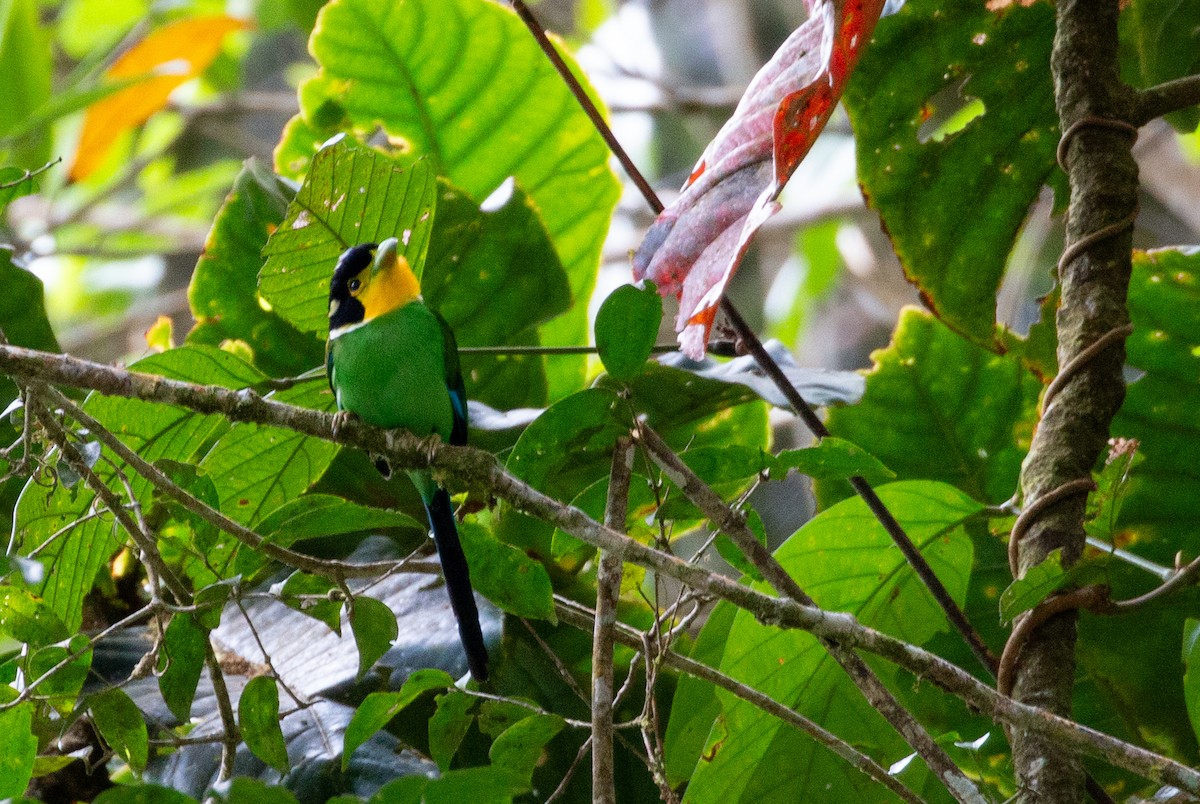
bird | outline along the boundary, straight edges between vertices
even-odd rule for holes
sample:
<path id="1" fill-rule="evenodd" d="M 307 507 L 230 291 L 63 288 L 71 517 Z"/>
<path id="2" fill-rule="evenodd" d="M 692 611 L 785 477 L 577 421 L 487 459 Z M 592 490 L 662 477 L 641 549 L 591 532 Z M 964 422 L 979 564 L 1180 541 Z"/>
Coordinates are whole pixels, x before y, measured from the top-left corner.
<path id="1" fill-rule="evenodd" d="M 424 303 L 418 279 L 395 238 L 355 245 L 341 253 L 330 282 L 326 370 L 339 412 L 380 428 L 402 428 L 423 437 L 435 434 L 451 444 L 461 445 L 467 442 L 467 403 L 454 333 L 443 318 Z M 488 676 L 488 655 L 481 630 L 466 559 L 461 546 L 450 496 L 427 469 L 407 471 L 424 504 L 472 678 L 482 682 Z M 387 478 L 391 471 L 385 460 L 375 459 L 376 466 Z"/>

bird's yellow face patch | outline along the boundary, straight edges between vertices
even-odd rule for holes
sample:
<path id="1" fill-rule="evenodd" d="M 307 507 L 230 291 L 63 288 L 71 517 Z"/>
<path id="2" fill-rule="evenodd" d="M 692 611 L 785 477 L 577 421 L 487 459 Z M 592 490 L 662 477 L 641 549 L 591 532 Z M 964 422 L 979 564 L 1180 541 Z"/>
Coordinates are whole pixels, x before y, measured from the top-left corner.
<path id="1" fill-rule="evenodd" d="M 365 322 L 420 298 L 420 288 L 419 283 L 406 258 L 398 252 L 395 238 L 384 241 L 377 249 L 373 263 L 348 281 L 349 294 L 363 305 Z"/>

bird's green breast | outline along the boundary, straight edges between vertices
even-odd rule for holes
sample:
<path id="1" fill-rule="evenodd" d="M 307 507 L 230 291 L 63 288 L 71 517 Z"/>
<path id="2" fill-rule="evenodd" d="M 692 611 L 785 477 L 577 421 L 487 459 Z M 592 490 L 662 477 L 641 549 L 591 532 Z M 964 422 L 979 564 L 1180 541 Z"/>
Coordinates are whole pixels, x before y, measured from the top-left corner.
<path id="1" fill-rule="evenodd" d="M 386 428 L 403 428 L 421 436 L 435 433 L 448 440 L 453 426 L 453 413 L 447 384 L 443 333 L 436 317 L 422 302 L 412 302 L 376 318 L 333 339 L 330 344 L 331 380 L 339 409 L 351 411 L 367 423 Z"/>

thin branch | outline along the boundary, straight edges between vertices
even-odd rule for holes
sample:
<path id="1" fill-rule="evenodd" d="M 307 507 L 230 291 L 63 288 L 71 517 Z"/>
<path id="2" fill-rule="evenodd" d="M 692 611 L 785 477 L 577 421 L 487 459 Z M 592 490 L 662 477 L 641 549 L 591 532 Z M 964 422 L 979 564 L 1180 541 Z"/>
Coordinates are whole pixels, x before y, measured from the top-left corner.
<path id="1" fill-rule="evenodd" d="M 1200 75 L 1193 75 L 1180 78 L 1135 92 L 1135 102 L 1132 122 L 1139 127 L 1167 114 L 1200 105 Z"/>
<path id="2" fill-rule="evenodd" d="M 579 510 L 546 496 L 506 472 L 491 454 L 475 448 L 441 444 L 400 431 L 382 431 L 352 419 L 334 432 L 332 414 L 269 401 L 251 391 L 191 384 L 20 347 L 0 346 L 0 370 L 23 381 L 30 379 L 96 390 L 102 393 L 178 405 L 200 413 L 221 413 L 231 421 L 275 426 L 386 456 L 395 468 L 431 468 L 440 476 L 488 493 L 596 547 L 682 582 L 701 594 L 726 600 L 751 612 L 764 624 L 801 629 L 851 648 L 877 654 L 954 695 L 984 715 L 1045 736 L 1060 745 L 1099 758 L 1151 780 L 1200 795 L 1200 772 L 1164 757 L 1033 706 L 1008 699 L 957 666 L 929 652 L 861 625 L 852 615 L 826 611 L 762 593 L 669 554 L 641 544 L 598 523 Z"/>
<path id="3" fill-rule="evenodd" d="M 597 574 L 596 614 L 593 633 L 592 666 L 592 779 L 593 801 L 599 804 L 615 804 L 615 769 L 613 749 L 613 672 L 614 633 L 624 565 L 619 556 L 602 553 Z M 618 441 L 613 457 L 605 515 L 605 526 L 623 532 L 628 506 L 633 454 L 630 439 L 623 438 Z"/>
<path id="4" fill-rule="evenodd" d="M 218 780 L 225 781 L 233 777 L 237 747 L 241 737 L 225 678 L 210 637 L 205 640 L 205 661 L 213 688 L 223 732 L 221 759 Z"/>

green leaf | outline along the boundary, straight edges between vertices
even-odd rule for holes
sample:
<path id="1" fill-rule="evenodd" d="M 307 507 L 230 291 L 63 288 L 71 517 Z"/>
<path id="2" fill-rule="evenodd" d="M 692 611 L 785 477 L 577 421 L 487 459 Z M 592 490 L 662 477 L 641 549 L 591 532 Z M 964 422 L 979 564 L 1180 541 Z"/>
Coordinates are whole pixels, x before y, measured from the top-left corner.
<path id="1" fill-rule="evenodd" d="M 238 701 L 238 722 L 243 739 L 252 753 L 268 765 L 283 774 L 288 773 L 290 767 L 286 745 L 279 722 L 279 696 L 275 679 L 268 676 L 257 676 L 247 683 Z"/>
<path id="2" fill-rule="evenodd" d="M 369 804 L 424 804 L 424 790 L 431 784 L 432 780 L 423 776 L 409 776 L 393 780 L 378 790 L 369 800 Z"/>
<path id="3" fill-rule="evenodd" d="M 750 561 L 738 546 L 727 535 L 719 534 L 714 543 L 719 555 L 723 558 L 735 569 L 752 580 L 757 581 L 763 580 L 760 572 Z M 752 507 L 746 513 L 746 523 L 753 533 L 760 544 L 767 547 L 767 539 L 764 526 L 760 516 Z"/>
<path id="4" fill-rule="evenodd" d="M 458 527 L 465 554 L 470 558 L 472 587 L 506 612 L 519 617 L 557 621 L 554 609 L 552 584 L 545 567 L 527 556 L 521 551 L 497 540 L 483 527 L 469 520 Z"/>
<path id="5" fill-rule="evenodd" d="M 280 600 L 290 607 L 322 622 L 340 636 L 341 632 L 340 620 L 344 602 L 327 597 L 329 592 L 338 588 L 334 582 L 327 578 L 297 571 L 291 574 L 279 590 Z"/>
<path id="6" fill-rule="evenodd" d="M 296 796 L 285 787 L 270 785 L 256 779 L 242 776 L 233 778 L 227 791 L 223 797 L 226 804 L 298 804 Z"/>
<path id="7" fill-rule="evenodd" d="M 1135 55 L 1136 69 L 1122 69 L 1123 76 L 1134 86 L 1143 88 L 1200 73 L 1200 10 L 1194 4 L 1169 0 L 1134 0 L 1123 11 L 1121 18 L 1121 43 L 1132 42 L 1131 53 Z M 1191 106 L 1165 117 L 1182 134 L 1192 133 L 1200 122 L 1200 110 Z"/>
<path id="8" fill-rule="evenodd" d="M 76 634 L 64 645 L 55 645 L 39 649 L 28 658 L 27 675 L 32 681 L 40 678 L 64 661 L 68 662 L 37 686 L 38 691 L 56 711 L 64 715 L 74 711 L 76 700 L 91 667 L 93 653 L 88 638 L 81 634 Z"/>
<path id="9" fill-rule="evenodd" d="M 258 276 L 262 261 L 259 256 L 271 232 L 278 228 L 296 191 L 291 184 L 275 176 L 253 158 L 246 162 L 218 213 L 192 277 L 188 291 L 189 306 L 196 323 L 187 341 L 217 346 L 230 338 L 245 342 L 253 350 L 255 364 L 273 376 L 295 375 L 321 363 L 324 357 L 323 344 L 319 339 L 296 329 L 278 314 L 261 303 L 258 290 Z"/>
<path id="10" fill-rule="evenodd" d="M 1054 550 L 1041 562 L 1027 571 L 1021 578 L 1017 579 L 1000 595 L 1000 616 L 1003 623 L 1008 624 L 1018 615 L 1033 608 L 1058 589 L 1068 580 L 1068 573 L 1062 564 L 1062 548 Z"/>
<path id="11" fill-rule="evenodd" d="M 498 804 L 505 804 L 512 801 L 514 796 L 528 791 L 529 786 L 521 777 L 506 768 L 493 766 L 457 769 L 443 773 L 440 778 L 432 782 L 424 789 L 424 804 L 460 804 L 467 801 L 494 802 Z"/>
<path id="12" fill-rule="evenodd" d="M 854 613 L 863 623 L 920 646 L 949 627 L 941 610 L 862 501 L 856 498 L 838 504 L 811 520 L 775 552 L 780 563 L 823 608 Z M 794 729 L 725 692 L 717 692 L 723 706 L 688 789 L 696 802 L 845 800 L 877 793 L 867 778 Z M 816 639 L 806 633 L 769 627 L 740 611 L 735 614 L 719 667 L 725 672 L 819 722 L 871 754 L 901 756 L 906 747 L 886 726 Z M 983 507 L 950 485 L 917 481 L 884 485 L 877 491 L 957 601 L 966 597 L 973 547 L 960 526 Z"/>
<path id="13" fill-rule="evenodd" d="M 414 701 L 429 691 L 454 687 L 454 680 L 444 671 L 433 669 L 422 669 L 411 674 L 399 692 L 377 692 L 369 694 L 357 708 L 345 732 L 342 759 L 343 771 L 347 768 L 353 752 Z"/>
<path id="14" fill-rule="evenodd" d="M 516 16 L 506 8 L 477 0 L 411 0 L 383 7 L 366 0 L 337 0 L 323 8 L 309 47 L 320 65 L 319 74 L 300 87 L 302 120 L 290 125 L 278 150 L 280 172 L 293 176 L 304 170 L 315 145 L 338 131 L 373 132 L 380 124 L 393 139 L 403 139 L 414 152 L 432 157 L 437 170 L 476 199 L 486 198 L 511 175 L 527 190 L 541 214 L 569 276 L 572 296 L 580 303 L 552 327 L 546 341 L 553 344 L 583 344 L 586 334 L 586 301 L 593 288 L 604 238 L 619 192 L 605 144 Z M 551 399 L 579 386 L 584 362 L 574 361 L 575 375 L 565 388 L 552 388 Z"/>
<path id="15" fill-rule="evenodd" d="M 715 684 L 686 674 L 679 679 L 672 703 L 670 719 L 667 724 L 663 757 L 668 779 L 673 787 L 691 778 L 711 730 L 722 710 Z M 713 667 L 720 665 L 738 609 L 724 600 L 715 605 L 688 656 L 694 660 Z"/>
<path id="16" fill-rule="evenodd" d="M 113 688 L 93 696 L 87 702 L 94 723 L 103 738 L 116 755 L 126 762 L 136 773 L 140 773 L 147 764 L 149 747 L 147 726 L 139 709 L 129 696 L 120 688 Z"/>
<path id="17" fill-rule="evenodd" d="M 559 499 L 568 498 L 608 473 L 612 453 L 618 438 L 631 430 L 633 420 L 628 407 L 613 392 L 606 389 L 588 389 L 572 395 L 551 406 L 526 428 L 507 459 L 507 469 L 517 477 L 538 489 Z"/>
<path id="18" fill-rule="evenodd" d="M 30 781 L 38 743 L 37 737 L 32 733 L 33 703 L 25 702 L 0 712 L 0 742 L 5 748 L 0 754 L 0 798 L 15 798 L 23 795 Z"/>
<path id="19" fill-rule="evenodd" d="M 255 524 L 269 513 L 298 497 L 316 482 L 328 467 L 339 449 L 338 445 L 284 428 L 256 425 L 241 425 L 228 431 L 205 456 L 199 466 L 212 480 L 218 492 L 222 512 L 243 524 Z M 333 396 L 323 384 L 306 383 L 271 395 L 274 401 L 319 410 L 331 410 L 334 404 Z"/>
<path id="20" fill-rule="evenodd" d="M 508 185 L 487 201 L 486 211 L 464 193 L 443 180 L 439 184 L 438 210 L 422 284 L 423 298 L 449 322 L 460 347 L 513 345 L 534 346 L 541 344 L 536 328 L 572 307 L 569 281 L 538 212 L 527 194 L 518 186 Z M 462 354 L 461 365 L 469 397 L 503 409 L 543 406 L 547 400 L 546 360 L 551 358 L 527 355 L 494 355 Z"/>
<path id="21" fill-rule="evenodd" d="M 429 741 L 431 757 L 443 773 L 449 770 L 451 762 L 475 718 L 472 712 L 476 705 L 478 699 L 455 689 L 451 690 L 438 697 L 436 711 L 429 721 Z"/>
<path id="22" fill-rule="evenodd" d="M 359 676 L 364 675 L 387 651 L 398 635 L 398 626 L 395 615 L 387 605 L 373 598 L 361 596 L 355 598 L 351 604 L 349 619 L 360 658 L 359 667 Z"/>
<path id="23" fill-rule="evenodd" d="M 565 726 L 565 721 L 557 715 L 549 714 L 538 714 L 523 719 L 502 733 L 493 743 L 489 751 L 489 756 L 494 765 L 505 767 L 529 782 L 535 769 L 542 758 L 546 744 L 558 734 Z"/>
<path id="24" fill-rule="evenodd" d="M 1184 623 L 1183 642 L 1183 661 L 1185 665 L 1185 671 L 1183 679 L 1185 700 L 1188 714 L 1197 737 L 1200 738 L 1200 620 L 1188 617 Z"/>
<path id="25" fill-rule="evenodd" d="M 929 478 L 953 484 L 974 498 L 997 504 L 1010 497 L 1016 487 L 1020 466 L 1032 434 L 1036 401 L 1042 385 L 1014 358 L 997 356 L 962 339 L 925 312 L 906 307 L 901 316 L 888 348 L 873 353 L 874 367 L 868 372 L 866 392 L 860 405 L 829 410 L 828 427 L 834 435 L 857 444 L 869 444 L 873 454 L 901 478 Z M 825 504 L 850 493 L 848 485 L 840 482 L 817 483 L 818 499 Z"/>
<path id="26" fill-rule="evenodd" d="M 117 785 L 102 792 L 93 800 L 93 804 L 195 804 L 196 800 L 182 793 L 171 788 L 150 784 L 140 784 L 136 785 Z"/>
<path id="27" fill-rule="evenodd" d="M 908 277 L 919 286 L 924 301 L 952 328 L 984 346 L 995 348 L 995 298 L 1016 233 L 1054 166 L 1058 133 L 1050 66 L 1055 11 L 1048 4 L 1012 5 L 995 12 L 972 0 L 911 0 L 895 14 L 881 19 L 844 96 L 855 133 L 860 184 L 872 205 L 878 209 Z M 983 113 L 955 132 L 936 126 L 960 106 L 969 106 L 976 99 Z"/>
<path id="28" fill-rule="evenodd" d="M 267 242 L 262 254 L 267 258 L 259 274 L 259 290 L 278 314 L 302 332 L 321 333 L 328 329 L 328 282 L 340 254 L 355 243 L 378 243 L 392 236 L 399 238 L 403 255 L 420 280 L 428 248 L 435 203 L 436 176 L 433 164 L 422 159 L 405 166 L 377 151 L 345 139 L 323 149 L 316 157 L 295 199 L 289 205 L 285 218 Z"/>
<path id="29" fill-rule="evenodd" d="M 662 319 L 662 303 L 653 283 L 649 283 L 642 289 L 629 284 L 617 288 L 605 300 L 598 311 L 595 324 L 596 344 L 600 358 L 609 374 L 618 380 L 626 380 L 639 373 L 652 351 Z"/>
<path id="30" fill-rule="evenodd" d="M 1119 522 L 1149 526 L 1176 546 L 1163 545 L 1162 558 L 1173 555 L 1185 534 L 1194 533 L 1200 524 L 1200 464 L 1195 457 L 1195 445 L 1200 442 L 1200 423 L 1195 415 L 1200 396 L 1195 380 L 1200 357 L 1200 252 L 1193 249 L 1137 252 L 1130 284 L 1128 305 L 1135 332 L 1126 340 L 1127 362 L 1146 374 L 1129 385 L 1124 403 L 1112 426 L 1112 435 L 1137 439 L 1144 462 L 1133 471 Z"/>
<path id="31" fill-rule="evenodd" d="M 166 629 L 159 658 L 160 665 L 158 678 L 159 688 L 165 702 L 170 710 L 180 722 L 186 723 L 190 720 L 191 708 L 205 660 L 207 644 L 207 632 L 198 625 L 192 615 L 185 613 L 175 613 Z"/>
<path id="32" fill-rule="evenodd" d="M 58 617 L 40 600 L 25 590 L 10 586 L 0 586 L 0 631 L 19 641 L 35 647 L 39 647 L 65 639 L 69 633 Z"/>
<path id="33" fill-rule="evenodd" d="M 896 475 L 879 460 L 862 448 L 847 440 L 831 436 L 824 439 L 816 446 L 803 449 L 782 451 L 775 457 L 775 465 L 785 474 L 788 469 L 794 469 L 815 479 L 822 480 L 847 479 L 859 475 L 873 485 L 896 479 Z"/>
<path id="34" fill-rule="evenodd" d="M 0 99 L 0 158 L 29 166 L 44 164 L 49 156 L 51 142 L 47 131 L 38 132 L 38 136 L 17 143 L 5 142 L 3 138 L 20 128 L 22 123 L 51 98 L 52 53 L 46 34 L 39 20 L 39 9 L 36 0 L 4 0 L 0 5 L 0 75 L 4 75 L 8 89 Z"/>
<path id="35" fill-rule="evenodd" d="M 103 566 L 120 545 L 117 527 L 110 518 L 90 516 L 94 495 L 88 490 L 70 491 L 61 487 L 49 493 L 41 485 L 27 484 L 16 507 L 18 549 L 22 556 L 41 546 L 36 558 L 46 566 L 45 578 L 38 592 L 71 631 L 79 628 L 82 618 L 82 601 Z M 189 463 L 217 429 L 228 425 L 220 414 L 199 415 L 175 406 L 92 394 L 83 407 L 134 451 L 152 463 L 164 458 Z M 132 370 L 195 383 L 237 388 L 258 384 L 264 376 L 229 353 L 207 347 L 187 346 L 150 356 L 130 366 Z M 98 475 L 123 497 L 126 492 L 111 466 L 102 461 L 98 466 Z M 149 482 L 129 471 L 130 484 L 142 505 L 149 505 Z"/>
<path id="36" fill-rule="evenodd" d="M 256 529 L 262 536 L 277 544 L 289 546 L 299 540 L 393 528 L 407 528 L 425 531 L 425 525 L 403 512 L 371 507 L 350 502 L 339 497 L 323 494 L 306 494 L 283 504 L 261 520 Z"/>
<path id="37" fill-rule="evenodd" d="M 0 216 L 2 216 L 8 204 L 14 199 L 35 193 L 38 189 L 38 185 L 33 176 L 45 170 L 48 166 L 36 171 L 31 171 L 13 166 L 0 167 Z"/>

